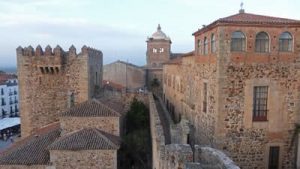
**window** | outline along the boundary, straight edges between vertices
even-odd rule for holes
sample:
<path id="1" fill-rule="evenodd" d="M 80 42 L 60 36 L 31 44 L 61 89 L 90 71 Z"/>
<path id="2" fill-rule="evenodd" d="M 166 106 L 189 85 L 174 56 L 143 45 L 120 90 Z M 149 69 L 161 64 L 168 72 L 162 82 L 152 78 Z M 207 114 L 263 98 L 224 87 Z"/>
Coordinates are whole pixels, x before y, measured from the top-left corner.
<path id="1" fill-rule="evenodd" d="M 215 53 L 216 51 L 216 45 L 215 40 L 215 36 L 213 33 L 211 36 L 211 53 Z"/>
<path id="2" fill-rule="evenodd" d="M 4 95 L 4 90 L 5 89 L 1 88 L 1 95 Z"/>
<path id="3" fill-rule="evenodd" d="M 164 48 L 160 48 L 159 51 L 159 53 L 163 53 L 164 52 Z"/>
<path id="4" fill-rule="evenodd" d="M 201 50 L 202 46 L 201 41 L 202 40 L 198 39 L 197 44 L 197 52 L 199 56 L 201 54 Z"/>
<path id="5" fill-rule="evenodd" d="M 233 32 L 231 36 L 231 51 L 245 51 L 245 38 L 246 40 L 244 33 L 240 31 L 235 31 L 237 32 Z"/>
<path id="6" fill-rule="evenodd" d="M 271 146 L 269 152 L 269 164 L 268 168 L 271 169 L 279 169 L 279 159 L 280 147 L 278 146 Z"/>
<path id="7" fill-rule="evenodd" d="M 75 97 L 74 93 L 71 93 L 70 98 L 69 97 L 70 101 L 69 108 L 73 107 L 75 104 Z"/>
<path id="8" fill-rule="evenodd" d="M 153 53 L 157 53 L 157 49 L 155 48 L 153 48 Z"/>
<path id="9" fill-rule="evenodd" d="M 261 32 L 256 35 L 255 48 L 256 52 L 262 52 L 260 53 L 269 52 L 269 38 L 268 34 L 264 32 Z"/>
<path id="10" fill-rule="evenodd" d="M 254 90 L 253 111 L 253 121 L 266 121 L 267 119 L 267 108 L 268 90 L 268 86 L 256 86 L 255 85 Z"/>
<path id="11" fill-rule="evenodd" d="M 204 83 L 203 90 L 203 112 L 207 112 L 207 94 L 208 96 L 207 92 L 208 94 L 207 87 L 207 83 Z"/>
<path id="12" fill-rule="evenodd" d="M 287 52 L 292 51 L 292 47 L 293 39 L 290 33 L 289 32 L 285 32 L 281 34 L 279 38 L 279 51 L 283 51 Z"/>
<path id="13" fill-rule="evenodd" d="M 207 55 L 208 53 L 208 41 L 206 37 L 204 39 L 204 55 Z"/>

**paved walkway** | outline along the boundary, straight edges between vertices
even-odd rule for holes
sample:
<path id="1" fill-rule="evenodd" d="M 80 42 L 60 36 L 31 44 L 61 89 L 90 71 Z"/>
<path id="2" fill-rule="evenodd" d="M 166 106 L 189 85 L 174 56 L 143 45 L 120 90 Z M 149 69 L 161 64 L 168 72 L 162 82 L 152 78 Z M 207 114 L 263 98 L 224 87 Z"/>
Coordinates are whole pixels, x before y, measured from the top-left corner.
<path id="1" fill-rule="evenodd" d="M 161 121 L 165 137 L 165 144 L 171 144 L 171 139 L 170 128 L 170 124 L 163 109 L 163 108 L 158 99 L 155 99 L 155 102 L 156 106 L 159 116 L 159 117 Z"/>

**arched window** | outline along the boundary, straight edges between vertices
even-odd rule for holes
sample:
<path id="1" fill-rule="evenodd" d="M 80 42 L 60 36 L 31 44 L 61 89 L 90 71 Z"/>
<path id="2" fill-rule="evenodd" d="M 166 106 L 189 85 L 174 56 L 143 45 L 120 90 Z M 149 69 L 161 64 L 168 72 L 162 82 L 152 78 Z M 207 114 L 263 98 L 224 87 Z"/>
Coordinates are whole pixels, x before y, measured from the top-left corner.
<path id="1" fill-rule="evenodd" d="M 261 32 L 256 35 L 255 48 L 256 52 L 269 52 L 269 38 L 268 34 L 264 32 Z"/>
<path id="2" fill-rule="evenodd" d="M 73 107 L 75 104 L 75 97 L 74 93 L 71 93 L 69 97 L 69 108 Z"/>
<path id="3" fill-rule="evenodd" d="M 246 39 L 244 33 L 240 31 L 236 31 L 232 33 L 231 38 L 231 51 L 245 51 L 245 41 Z"/>
<path id="4" fill-rule="evenodd" d="M 211 36 L 211 53 L 215 53 L 216 51 L 216 45 L 215 40 L 215 36 L 213 33 Z"/>
<path id="5" fill-rule="evenodd" d="M 200 55 L 201 53 L 201 44 L 202 46 L 201 41 L 199 38 L 197 41 L 197 54 Z"/>
<path id="6" fill-rule="evenodd" d="M 204 55 L 208 54 L 208 41 L 206 36 L 204 39 Z"/>
<path id="7" fill-rule="evenodd" d="M 292 36 L 289 32 L 285 32 L 281 34 L 279 38 L 279 51 L 292 51 L 292 46 L 293 40 Z"/>

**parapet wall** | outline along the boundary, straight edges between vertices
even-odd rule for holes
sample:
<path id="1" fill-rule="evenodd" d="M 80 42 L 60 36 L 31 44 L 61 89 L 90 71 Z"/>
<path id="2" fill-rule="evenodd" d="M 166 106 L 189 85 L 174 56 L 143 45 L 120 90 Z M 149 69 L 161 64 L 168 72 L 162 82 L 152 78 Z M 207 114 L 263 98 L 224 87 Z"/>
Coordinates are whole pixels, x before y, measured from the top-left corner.
<path id="1" fill-rule="evenodd" d="M 20 45 L 17 49 L 17 54 L 19 54 L 25 56 L 59 56 L 68 55 L 73 56 L 77 55 L 76 48 L 72 45 L 69 49 L 69 51 L 64 51 L 58 44 L 52 51 L 52 47 L 49 45 L 47 45 L 44 51 L 40 45 L 38 45 L 35 50 L 32 46 L 24 47 L 23 49 Z M 99 50 L 89 47 L 88 48 L 85 44 L 81 49 L 81 53 L 77 54 L 83 54 L 81 55 L 89 54 L 95 54 L 102 55 L 102 52 Z"/>
<path id="2" fill-rule="evenodd" d="M 153 162 L 152 163 L 153 169 L 161 169 L 162 167 L 162 162 L 164 161 L 164 157 L 165 139 L 163 129 L 160 118 L 159 117 L 155 102 L 152 93 L 149 93 L 148 96 L 149 100 L 150 120 L 150 124 L 152 143 L 152 158 Z"/>
<path id="3" fill-rule="evenodd" d="M 200 147 L 199 145 L 195 145 L 193 150 L 190 144 L 186 144 L 188 141 L 188 135 L 190 131 L 189 125 L 189 121 L 182 119 L 180 123 L 174 124 L 171 120 L 169 130 L 171 130 L 172 139 L 171 140 L 171 144 L 165 144 L 165 134 L 163 128 L 162 122 L 159 113 L 169 113 L 163 108 L 157 108 L 152 93 L 149 93 L 148 97 L 149 99 L 150 119 L 152 143 L 152 147 L 153 169 L 203 169 L 207 168 L 220 169 L 239 169 L 231 159 L 222 152 L 218 150 L 208 147 Z"/>

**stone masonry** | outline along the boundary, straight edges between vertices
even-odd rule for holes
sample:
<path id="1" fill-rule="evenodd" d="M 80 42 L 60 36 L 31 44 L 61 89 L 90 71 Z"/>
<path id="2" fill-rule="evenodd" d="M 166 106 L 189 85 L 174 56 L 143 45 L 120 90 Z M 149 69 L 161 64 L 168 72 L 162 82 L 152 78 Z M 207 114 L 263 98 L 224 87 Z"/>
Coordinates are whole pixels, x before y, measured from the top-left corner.
<path id="1" fill-rule="evenodd" d="M 92 98 L 96 87 L 100 87 L 102 79 L 102 52 L 98 50 L 83 46 L 80 53 L 76 54 L 76 48 L 72 45 L 68 51 L 64 51 L 61 47 L 58 46 L 53 49 L 49 46 L 47 46 L 44 52 L 40 45 L 34 50 L 31 46 L 24 48 L 17 48 L 18 75 L 19 81 L 21 121 L 22 125 L 21 126 L 22 136 L 27 136 L 35 130 L 41 127 L 58 120 L 58 114 L 75 104 L 85 101 Z"/>
<path id="2" fill-rule="evenodd" d="M 187 118 L 195 129 L 190 138 L 197 144 L 208 145 L 222 150 L 241 167 L 250 169 L 254 168 L 261 169 L 268 168 L 270 148 L 275 146 L 279 148 L 279 159 L 278 164 L 279 168 L 294 168 L 296 164 L 296 141 L 292 141 L 295 128 L 295 124 L 299 123 L 299 81 L 300 73 L 299 69 L 300 43 L 300 21 L 257 15 L 244 13 L 242 10 L 241 13 L 218 20 L 194 33 L 195 39 L 195 51 L 191 54 L 184 56 L 179 62 L 166 64 L 163 69 L 164 81 L 164 100 L 171 114 L 176 119 Z M 254 90 L 256 86 L 268 86 L 267 114 L 266 119 L 258 121 L 253 118 Z M 231 51 L 231 39 L 233 31 L 242 31 L 245 36 L 245 51 Z M 269 52 L 260 53 L 255 51 L 256 35 L 261 32 L 266 32 L 269 38 Z M 279 51 L 279 37 L 284 32 L 289 32 L 292 36 L 292 51 Z M 216 46 L 216 51 L 212 51 L 212 43 Z M 204 39 L 208 40 L 205 48 L 203 43 Z M 214 35 L 215 40 L 209 39 Z"/>

